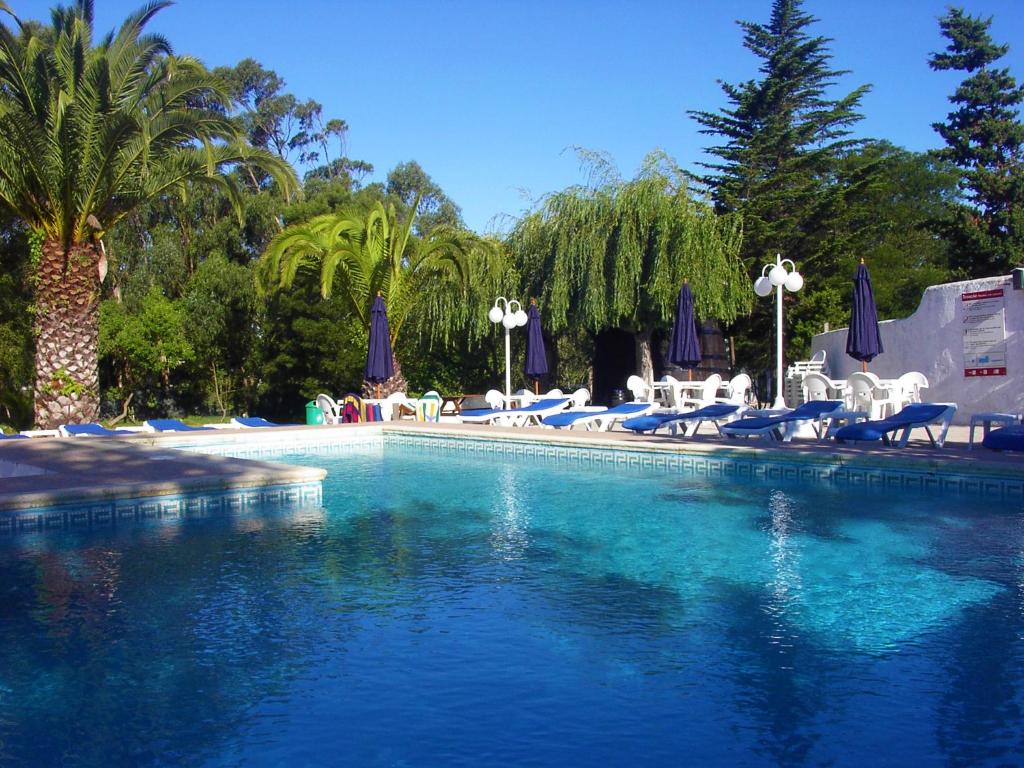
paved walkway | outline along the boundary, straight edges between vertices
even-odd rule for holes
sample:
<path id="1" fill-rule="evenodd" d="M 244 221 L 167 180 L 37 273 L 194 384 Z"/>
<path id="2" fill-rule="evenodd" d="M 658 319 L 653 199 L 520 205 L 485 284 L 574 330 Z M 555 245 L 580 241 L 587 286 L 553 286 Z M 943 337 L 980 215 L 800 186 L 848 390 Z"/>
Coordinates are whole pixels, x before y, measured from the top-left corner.
<path id="1" fill-rule="evenodd" d="M 52 506 L 70 501 L 174 495 L 199 491 L 215 491 L 263 486 L 315 483 L 327 474 L 320 469 L 175 451 L 145 444 L 140 435 L 124 438 L 38 438 L 3 441 L 0 445 L 0 461 L 9 472 L 26 471 L 34 474 L 0 477 L 0 509 Z"/>

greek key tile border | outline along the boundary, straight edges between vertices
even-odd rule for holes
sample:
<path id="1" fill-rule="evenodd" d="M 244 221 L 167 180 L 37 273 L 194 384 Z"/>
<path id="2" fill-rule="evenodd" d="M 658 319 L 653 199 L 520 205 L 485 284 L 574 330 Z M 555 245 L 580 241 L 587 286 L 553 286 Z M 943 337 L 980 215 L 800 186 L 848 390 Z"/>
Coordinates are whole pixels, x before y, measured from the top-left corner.
<path id="1" fill-rule="evenodd" d="M 52 507 L 5 511 L 0 514 L 0 535 L 4 534 L 77 527 L 98 528 L 116 528 L 121 525 L 148 520 L 177 520 L 206 518 L 224 514 L 238 514 L 253 511 L 266 505 L 285 508 L 296 507 L 322 506 L 323 498 L 322 485 L 318 483 L 267 486 L 208 493 L 82 502 Z"/>
<path id="2" fill-rule="evenodd" d="M 750 478 L 774 481 L 809 481 L 861 487 L 948 492 L 1024 501 L 1024 478 L 951 473 L 923 470 L 862 467 L 827 461 L 766 461 L 756 457 L 700 455 L 626 448 L 613 448 L 560 445 L 511 439 L 487 439 L 466 437 L 433 436 L 405 433 L 384 433 L 384 446 L 412 446 L 445 453 L 501 456 L 506 458 L 538 457 L 562 463 L 586 466 L 609 466 L 657 470 L 701 476 Z"/>

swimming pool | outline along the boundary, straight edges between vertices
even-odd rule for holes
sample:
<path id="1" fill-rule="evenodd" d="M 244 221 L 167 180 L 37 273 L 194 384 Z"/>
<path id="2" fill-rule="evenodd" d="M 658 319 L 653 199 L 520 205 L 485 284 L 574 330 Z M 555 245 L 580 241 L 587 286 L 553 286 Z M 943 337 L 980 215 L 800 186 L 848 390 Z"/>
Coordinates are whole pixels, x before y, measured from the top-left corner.
<path id="1" fill-rule="evenodd" d="M 106 530 L 70 529 L 0 538 L 0 566 L 6 596 L 0 606 L 0 762 L 37 764 L 306 765 L 720 765 L 1007 764 L 1024 757 L 1024 658 L 1024 513 L 1020 503 L 938 493 L 857 489 L 829 484 L 673 473 L 641 466 L 588 466 L 528 456 L 458 455 L 400 441 L 352 449 L 347 455 L 292 454 L 278 460 L 329 468 L 321 505 L 259 506 L 198 519 L 144 520 Z"/>

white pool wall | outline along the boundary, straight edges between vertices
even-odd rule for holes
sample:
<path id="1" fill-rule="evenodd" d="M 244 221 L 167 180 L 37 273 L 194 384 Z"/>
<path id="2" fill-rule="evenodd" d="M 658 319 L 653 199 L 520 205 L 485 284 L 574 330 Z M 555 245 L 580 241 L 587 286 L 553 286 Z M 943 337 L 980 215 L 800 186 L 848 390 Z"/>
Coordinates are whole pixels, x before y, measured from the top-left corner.
<path id="1" fill-rule="evenodd" d="M 908 371 L 919 371 L 928 378 L 931 387 L 923 392 L 923 399 L 932 402 L 955 402 L 959 406 L 956 423 L 967 424 L 972 413 L 985 412 L 1024 413 L 1024 290 L 1013 290 L 1011 276 L 997 277 L 943 284 L 926 289 L 917 310 L 908 318 L 880 322 L 880 329 L 884 352 L 869 363 L 868 369 L 882 378 L 895 378 Z M 988 290 L 1003 287 L 1005 300 L 1005 325 L 1007 349 L 1007 376 L 965 377 L 964 372 L 962 294 Z M 815 335 L 812 342 L 813 353 L 823 350 L 827 353 L 827 369 L 831 378 L 845 378 L 851 373 L 861 370 L 861 363 L 846 355 L 847 328 Z"/>

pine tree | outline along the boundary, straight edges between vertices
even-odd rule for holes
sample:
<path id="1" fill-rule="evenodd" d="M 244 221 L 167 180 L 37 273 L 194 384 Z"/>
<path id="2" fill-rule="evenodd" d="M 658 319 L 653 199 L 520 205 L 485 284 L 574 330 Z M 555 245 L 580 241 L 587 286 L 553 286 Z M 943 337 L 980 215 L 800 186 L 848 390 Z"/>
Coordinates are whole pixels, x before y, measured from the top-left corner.
<path id="1" fill-rule="evenodd" d="M 777 253 L 794 260 L 808 279 L 800 301 L 814 299 L 809 295 L 823 286 L 818 277 L 833 273 L 848 235 L 832 226 L 836 216 L 871 179 L 873 169 L 861 166 L 856 177 L 843 177 L 841 158 L 864 143 L 850 137 L 850 126 L 863 118 L 857 111 L 868 86 L 862 85 L 837 100 L 827 94 L 847 71 L 830 68 L 829 39 L 813 35 L 807 30 L 817 19 L 802 10 L 802 0 L 774 0 L 768 25 L 741 21 L 745 47 L 761 60 L 760 78 L 735 84 L 721 83 L 730 105 L 717 112 L 693 111 L 689 113 L 702 127 L 701 132 L 724 139 L 724 143 L 707 150 L 720 161 L 703 164 L 711 172 L 700 178 L 709 187 L 720 211 L 741 213 L 745 224 L 742 257 L 752 274 Z M 738 325 L 737 353 L 744 363 L 760 367 L 768 363 L 768 345 L 762 343 L 770 326 L 769 302 L 757 302 L 754 316 Z"/>
<path id="2" fill-rule="evenodd" d="M 967 15 L 962 9 L 952 8 L 940 21 L 941 34 L 950 41 L 945 52 L 932 54 L 928 61 L 932 69 L 962 71 L 968 74 L 949 100 L 957 108 L 948 115 L 945 123 L 937 123 L 933 126 L 948 145 L 938 155 L 963 169 L 961 191 L 967 204 L 951 203 L 948 218 L 941 224 L 941 232 L 952 242 L 953 265 L 973 277 L 1001 274 L 1024 261 L 1024 131 L 1017 108 L 1024 100 L 1024 87 L 1018 85 L 1007 69 L 991 66 L 1008 52 L 1010 46 L 994 44 L 989 32 L 992 20 Z"/>

